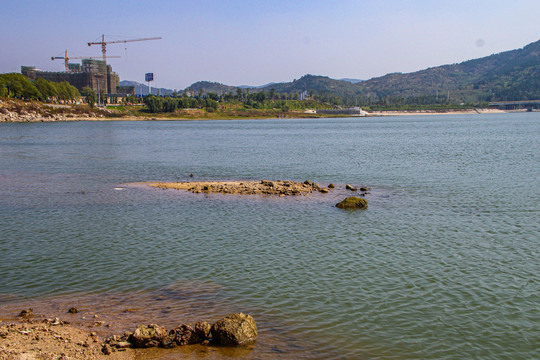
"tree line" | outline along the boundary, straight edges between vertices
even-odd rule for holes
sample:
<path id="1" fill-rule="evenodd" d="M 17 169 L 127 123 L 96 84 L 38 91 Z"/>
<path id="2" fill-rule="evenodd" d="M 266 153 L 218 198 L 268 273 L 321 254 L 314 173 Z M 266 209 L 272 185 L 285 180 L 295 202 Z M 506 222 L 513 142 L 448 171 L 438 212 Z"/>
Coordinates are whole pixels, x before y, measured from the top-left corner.
<path id="1" fill-rule="evenodd" d="M 318 108 L 332 108 L 334 104 L 327 104 L 321 103 L 313 99 L 303 100 L 299 100 L 299 93 L 292 94 L 278 93 L 272 89 L 268 92 L 264 90 L 253 92 L 244 91 L 238 88 L 236 93 L 231 92 L 221 95 L 211 92 L 205 93 L 200 89 L 197 95 L 193 95 L 194 91 L 188 89 L 181 94 L 175 93 L 171 96 L 162 97 L 151 95 L 145 97 L 141 100 L 147 107 L 148 112 L 155 113 L 173 112 L 178 109 L 196 108 L 205 109 L 210 112 L 216 111 L 219 107 L 228 108 L 258 109 L 273 110 L 279 110 L 284 112 L 295 109 Z M 137 102 L 137 98 L 133 96 L 128 98 L 124 101 L 132 103 Z"/>
<path id="2" fill-rule="evenodd" d="M 12 73 L 0 74 L 0 97 L 11 97 L 31 100 L 50 101 L 58 100 L 63 101 L 73 101 L 78 100 L 81 96 L 78 90 L 67 82 L 54 82 L 39 78 L 33 81 L 32 81 L 22 74 Z"/>

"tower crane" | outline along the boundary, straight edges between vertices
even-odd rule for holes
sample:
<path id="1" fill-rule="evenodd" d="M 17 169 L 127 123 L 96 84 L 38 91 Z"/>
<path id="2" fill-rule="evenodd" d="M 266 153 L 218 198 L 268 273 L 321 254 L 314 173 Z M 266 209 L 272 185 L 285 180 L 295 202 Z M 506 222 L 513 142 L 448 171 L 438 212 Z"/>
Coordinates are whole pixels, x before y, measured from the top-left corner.
<path id="1" fill-rule="evenodd" d="M 68 64 L 70 59 L 99 59 L 102 57 L 68 57 L 67 52 L 67 50 L 65 50 L 65 56 L 61 57 L 62 56 L 51 57 L 51 60 L 55 60 L 62 59 L 64 60 L 65 68 L 66 72 L 69 72 L 69 64 Z M 120 58 L 120 56 L 109 56 L 106 58 Z"/>
<path id="2" fill-rule="evenodd" d="M 106 58 L 106 47 L 108 44 L 121 43 L 152 40 L 156 40 L 163 39 L 160 37 L 143 38 L 135 39 L 123 40 L 109 41 L 105 41 L 105 35 L 102 35 L 102 41 L 98 42 L 88 42 L 88 46 L 95 45 L 101 45 L 102 49 L 103 58 L 104 62 Z"/>

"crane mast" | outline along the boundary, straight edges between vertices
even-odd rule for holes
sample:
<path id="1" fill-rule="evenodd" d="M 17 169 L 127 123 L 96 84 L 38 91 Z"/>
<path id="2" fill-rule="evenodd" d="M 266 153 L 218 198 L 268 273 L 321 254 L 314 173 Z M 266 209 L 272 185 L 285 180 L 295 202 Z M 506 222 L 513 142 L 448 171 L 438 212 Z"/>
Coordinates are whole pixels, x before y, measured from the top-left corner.
<path id="1" fill-rule="evenodd" d="M 103 39 L 99 42 L 88 42 L 88 46 L 95 45 L 101 45 L 103 61 L 105 61 L 106 57 L 106 47 L 108 44 L 123 43 L 141 41 L 156 40 L 163 39 L 160 37 L 143 38 L 135 39 L 123 40 L 109 41 L 105 41 L 105 36 L 103 33 L 102 38 Z"/>

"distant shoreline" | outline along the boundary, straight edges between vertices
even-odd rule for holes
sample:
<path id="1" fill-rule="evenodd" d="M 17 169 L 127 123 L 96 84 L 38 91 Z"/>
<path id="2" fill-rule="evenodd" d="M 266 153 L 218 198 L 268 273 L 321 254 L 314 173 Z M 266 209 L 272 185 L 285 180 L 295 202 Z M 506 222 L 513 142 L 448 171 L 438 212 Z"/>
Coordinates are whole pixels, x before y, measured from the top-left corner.
<path id="1" fill-rule="evenodd" d="M 104 118 L 91 117 L 87 118 L 83 117 L 63 120 L 66 121 L 194 121 L 217 120 L 253 120 L 276 119 L 320 119 L 343 118 L 369 118 L 376 117 L 428 115 L 467 115 L 490 114 L 499 114 L 510 113 L 510 111 L 483 108 L 483 109 L 446 110 L 420 110 L 398 111 L 374 111 L 370 112 L 365 116 L 339 115 L 329 116 L 320 114 L 317 116 L 302 116 L 302 114 L 297 113 L 284 117 L 278 118 L 274 116 L 230 117 L 211 117 L 213 118 L 204 117 L 190 118 L 157 116 L 149 117 L 144 117 L 130 116 L 114 118 L 102 117 Z"/>
<path id="2" fill-rule="evenodd" d="M 145 115 L 116 113 L 106 109 L 94 108 L 78 105 L 58 105 L 42 104 L 37 102 L 9 101 L 0 101 L 0 123 L 60 122 L 79 121 L 190 121 L 213 120 L 246 120 L 269 119 L 310 119 L 349 118 L 363 118 L 389 116 L 434 115 L 465 115 L 488 114 L 498 114 L 512 112 L 502 110 L 486 108 L 472 109 L 448 109 L 426 110 L 388 110 L 365 112 L 361 115 L 335 114 L 319 114 L 311 112 L 295 111 L 272 113 L 263 112 L 259 114 L 255 111 L 248 113 L 227 113 L 199 111 L 184 113 L 143 114 Z"/>
<path id="3" fill-rule="evenodd" d="M 369 116 L 397 116 L 420 115 L 457 115 L 462 114 L 464 115 L 468 114 L 472 115 L 479 114 L 495 114 L 508 113 L 508 111 L 496 109 L 483 108 L 479 109 L 473 109 L 451 110 L 422 110 L 394 111 L 390 110 L 376 111 L 369 112 Z"/>

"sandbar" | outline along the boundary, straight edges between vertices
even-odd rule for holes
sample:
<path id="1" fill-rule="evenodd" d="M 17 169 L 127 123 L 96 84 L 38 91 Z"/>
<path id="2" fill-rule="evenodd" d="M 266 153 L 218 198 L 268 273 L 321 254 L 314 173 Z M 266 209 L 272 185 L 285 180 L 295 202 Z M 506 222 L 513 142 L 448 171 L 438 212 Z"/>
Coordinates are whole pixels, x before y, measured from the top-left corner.
<path id="1" fill-rule="evenodd" d="M 316 183 L 311 182 L 307 180 L 304 182 L 299 182 L 288 180 L 278 180 L 274 181 L 266 180 L 258 181 L 203 181 L 181 182 L 148 182 L 147 185 L 155 188 L 184 190 L 196 193 L 217 193 L 228 194 L 251 195 L 297 196 L 300 195 L 307 195 L 315 191 L 324 192 L 328 192 L 328 189 L 321 187 Z"/>

